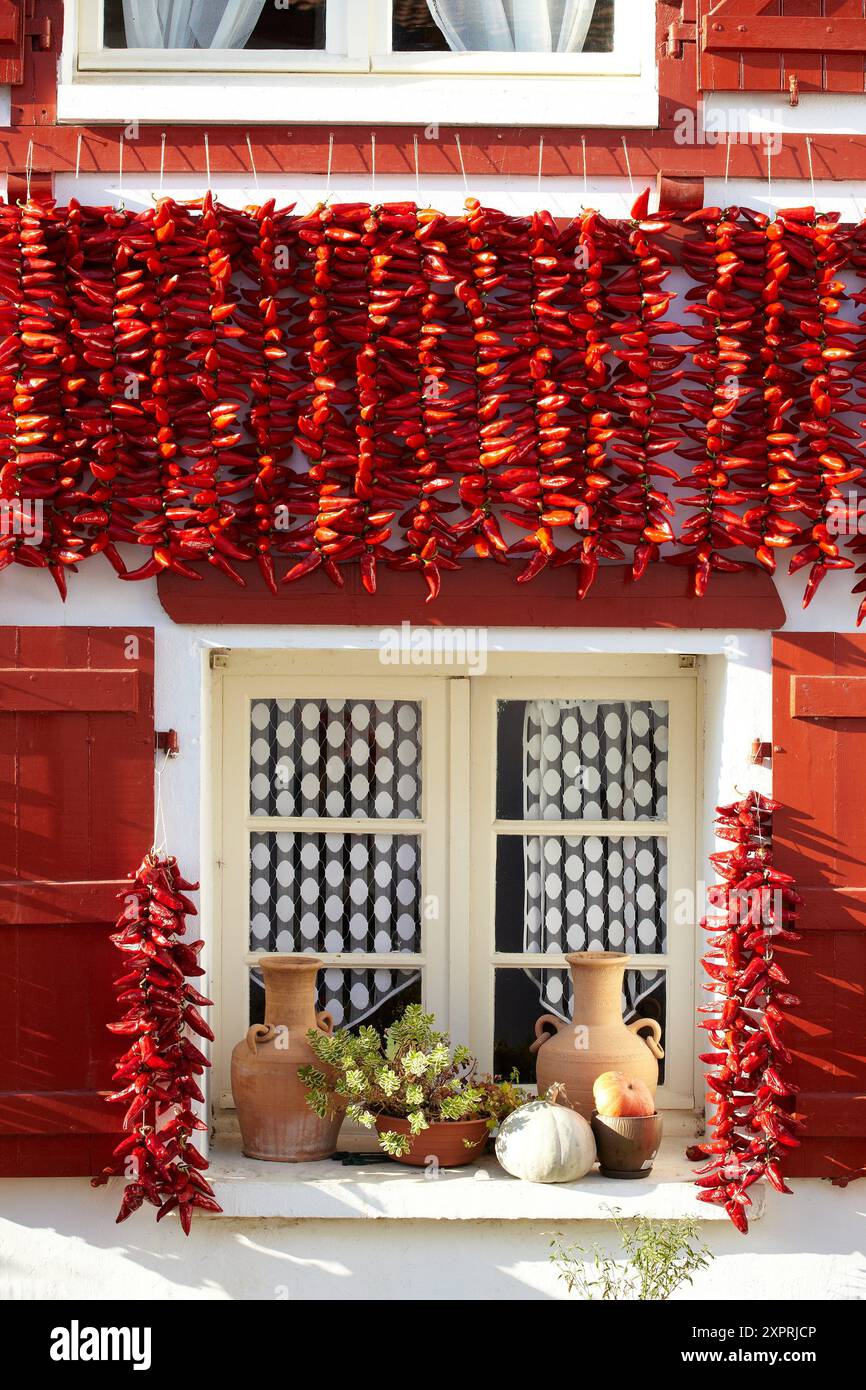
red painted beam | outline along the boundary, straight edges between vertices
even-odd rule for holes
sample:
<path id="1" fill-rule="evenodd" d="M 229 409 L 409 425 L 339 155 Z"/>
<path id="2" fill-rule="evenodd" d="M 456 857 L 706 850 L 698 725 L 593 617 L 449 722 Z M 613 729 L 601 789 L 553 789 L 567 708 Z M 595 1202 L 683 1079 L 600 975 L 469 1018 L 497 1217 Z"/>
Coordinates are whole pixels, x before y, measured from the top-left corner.
<path id="1" fill-rule="evenodd" d="M 672 130 L 583 132 L 556 127 L 504 132 L 475 127 L 441 128 L 439 140 L 421 148 L 421 177 L 446 176 L 463 181 L 455 134 L 459 134 L 468 178 L 536 176 L 540 136 L 544 136 L 545 176 L 583 179 L 584 153 L 588 177 L 628 177 L 621 138 L 625 134 L 633 179 L 639 184 L 654 183 L 659 175 L 695 178 L 723 177 L 727 165 L 730 178 L 767 179 L 766 148 L 759 135 L 732 140 L 729 157 L 724 138 L 708 131 L 703 144 L 678 144 Z M 74 173 L 79 131 L 82 136 L 80 172 L 114 173 L 119 167 L 120 127 L 61 127 L 23 126 L 0 132 L 0 157 L 7 168 L 24 169 L 29 145 L 33 141 L 33 169 L 41 173 Z M 285 127 L 251 127 L 249 131 L 259 177 L 272 181 L 275 174 L 289 186 L 298 177 L 327 174 L 330 127 L 297 127 L 289 139 Z M 810 135 L 815 181 L 843 181 L 861 177 L 866 163 L 866 135 Z M 204 186 L 204 127 L 168 126 L 164 171 L 193 177 Z M 413 137 L 419 130 L 408 127 L 376 127 L 376 164 L 378 176 L 403 175 L 414 179 Z M 213 180 L 226 173 L 252 178 L 245 138 L 236 127 L 208 127 L 209 149 Z M 371 129 L 354 127 L 334 131 L 332 179 L 370 173 Z M 160 168 L 161 128 L 142 126 L 139 139 L 124 141 L 123 166 L 126 173 L 157 176 Z M 773 178 L 809 180 L 807 136 L 785 134 L 772 162 Z"/>
<path id="2" fill-rule="evenodd" d="M 708 50 L 770 50 L 778 52 L 782 46 L 788 51 L 851 53 L 866 51 L 866 19 L 842 19 L 832 20 L 786 15 L 782 17 L 753 18 L 732 16 L 727 22 L 708 16 L 703 19 L 703 45 Z"/>
<path id="3" fill-rule="evenodd" d="M 399 626 L 403 621 L 424 625 L 577 628 L 665 628 L 741 630 L 772 630 L 785 624 L 784 608 L 770 576 L 756 569 L 714 576 L 707 595 L 697 599 L 692 592 L 690 575 L 683 567 L 653 566 L 638 583 L 632 581 L 627 566 L 604 566 L 588 596 L 580 603 L 575 599 L 576 572 L 566 567 L 548 569 L 527 585 L 515 584 L 514 569 L 489 562 L 468 562 L 461 570 L 445 575 L 439 599 L 426 604 L 423 586 L 417 576 L 381 570 L 377 593 L 371 596 L 362 588 L 356 567 L 345 567 L 345 588 L 339 589 L 316 573 L 272 595 L 251 569 L 247 589 L 205 564 L 199 583 L 164 571 L 158 578 L 159 599 L 168 615 L 179 624 L 239 624 Z"/>

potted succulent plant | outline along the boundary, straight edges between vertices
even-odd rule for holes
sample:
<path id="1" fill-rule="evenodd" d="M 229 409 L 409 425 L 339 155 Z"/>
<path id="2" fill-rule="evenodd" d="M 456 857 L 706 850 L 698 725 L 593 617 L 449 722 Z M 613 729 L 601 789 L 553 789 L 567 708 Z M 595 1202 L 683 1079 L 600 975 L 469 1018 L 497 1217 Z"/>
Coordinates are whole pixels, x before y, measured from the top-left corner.
<path id="1" fill-rule="evenodd" d="M 422 1167 L 433 1157 L 442 1167 L 460 1166 L 473 1162 L 483 1152 L 489 1136 L 504 1117 L 532 1097 L 513 1083 L 476 1075 L 476 1061 L 465 1047 L 452 1047 L 449 1036 L 435 1030 L 435 1018 L 414 1004 L 380 1036 L 372 1027 L 363 1027 L 354 1033 L 341 1029 L 329 1037 L 311 1030 L 307 1037 L 320 1067 L 306 1065 L 298 1071 L 307 1089 L 307 1103 L 321 1119 L 344 1110 L 347 1118 L 377 1131 L 382 1151 L 402 1163 Z"/>

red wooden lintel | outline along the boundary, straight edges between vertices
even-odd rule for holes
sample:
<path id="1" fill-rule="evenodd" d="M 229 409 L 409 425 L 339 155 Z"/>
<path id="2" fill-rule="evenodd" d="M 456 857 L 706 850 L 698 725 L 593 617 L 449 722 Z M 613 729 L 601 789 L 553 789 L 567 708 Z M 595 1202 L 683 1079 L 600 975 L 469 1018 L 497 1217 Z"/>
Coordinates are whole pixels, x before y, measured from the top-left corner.
<path id="1" fill-rule="evenodd" d="M 164 570 L 158 578 L 158 593 L 164 610 L 179 624 L 240 624 L 395 626 L 405 621 L 422 625 L 575 628 L 648 628 L 716 630 L 771 630 L 785 624 L 784 608 L 770 576 L 756 569 L 714 576 L 706 596 L 695 598 L 690 575 L 684 568 L 662 565 L 650 568 L 639 582 L 632 581 L 627 566 L 604 566 L 585 600 L 575 598 L 576 574 L 566 567 L 545 571 L 528 584 L 516 585 L 513 570 L 488 561 L 467 563 L 461 570 L 445 575 L 441 595 L 432 603 L 425 602 L 423 585 L 417 577 L 389 570 L 381 571 L 376 595 L 365 593 L 356 568 L 345 567 L 345 586 L 341 589 L 314 573 L 271 594 L 255 572 L 244 589 L 208 565 L 201 566 L 203 577 L 198 583 Z"/>
<path id="2" fill-rule="evenodd" d="M 827 19 L 790 16 L 762 17 L 757 18 L 733 16 L 721 20 L 709 15 L 704 17 L 702 27 L 702 45 L 708 51 L 754 50 L 803 51 L 814 53 L 841 52 L 848 53 L 866 51 L 866 19 Z"/>

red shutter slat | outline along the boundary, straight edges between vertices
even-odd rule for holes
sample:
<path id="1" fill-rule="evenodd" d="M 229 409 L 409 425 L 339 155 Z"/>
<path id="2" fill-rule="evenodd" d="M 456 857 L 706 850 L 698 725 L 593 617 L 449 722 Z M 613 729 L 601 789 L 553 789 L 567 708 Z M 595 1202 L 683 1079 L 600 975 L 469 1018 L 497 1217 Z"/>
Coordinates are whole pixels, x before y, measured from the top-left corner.
<path id="1" fill-rule="evenodd" d="M 789 90 L 790 79 L 795 77 L 800 91 L 862 92 L 864 88 L 864 59 L 866 55 L 866 7 L 861 0 L 701 0 L 700 63 L 700 85 L 704 90 L 735 91 Z"/>
<path id="2" fill-rule="evenodd" d="M 833 53 L 827 52 L 824 59 L 825 79 L 825 89 L 829 92 L 862 92 L 864 88 L 864 54 L 859 52 L 847 53 Z M 825 0 L 825 13 L 835 19 L 866 18 L 866 7 L 863 0 Z"/>
<path id="3" fill-rule="evenodd" d="M 774 794 L 782 804 L 775 818 L 774 837 L 777 867 L 796 876 L 804 902 L 801 912 L 802 943 L 779 950 L 779 958 L 803 1004 L 790 1010 L 786 1036 L 794 1057 L 793 1076 L 803 1090 L 801 1108 L 808 1116 L 807 1138 L 789 1163 L 792 1173 L 839 1177 L 866 1166 L 866 802 L 861 773 L 866 761 L 866 698 L 852 699 L 866 661 L 866 637 L 829 633 L 779 635 L 774 639 L 773 674 Z"/>
<path id="4" fill-rule="evenodd" d="M 98 1172 L 116 1141 L 119 1119 L 101 1095 L 109 1088 L 118 1041 L 105 1029 L 116 1010 L 112 981 L 117 972 L 116 954 L 108 939 L 128 873 L 150 846 L 153 830 L 153 637 L 151 629 L 1 628 L 0 633 L 0 775 L 4 800 L 0 817 L 0 1176 L 66 1176 Z"/>
<path id="5" fill-rule="evenodd" d="M 23 82 L 24 72 L 24 0 L 0 0 L 0 85 L 18 85 Z"/>
<path id="6" fill-rule="evenodd" d="M 65 670 L 54 672 L 31 668 L 16 670 L 0 669 L 0 711 L 59 712 L 63 711 L 108 712 L 134 711 L 138 702 L 136 671 L 96 670 Z"/>
<path id="7" fill-rule="evenodd" d="M 823 60 L 821 47 L 814 51 L 804 51 L 787 47 L 789 40 L 786 33 L 786 47 L 782 54 L 782 87 L 787 90 L 791 78 L 795 77 L 800 92 L 821 91 L 823 87 Z M 820 19 L 823 12 L 823 0 L 783 0 L 783 20 L 787 32 L 790 27 L 786 21 L 798 17 Z"/>

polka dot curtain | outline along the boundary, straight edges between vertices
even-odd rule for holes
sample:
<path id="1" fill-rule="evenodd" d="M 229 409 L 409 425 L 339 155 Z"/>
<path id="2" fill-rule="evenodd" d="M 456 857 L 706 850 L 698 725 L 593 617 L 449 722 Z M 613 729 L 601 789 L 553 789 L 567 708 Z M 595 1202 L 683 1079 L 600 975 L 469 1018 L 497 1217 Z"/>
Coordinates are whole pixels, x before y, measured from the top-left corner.
<path id="1" fill-rule="evenodd" d="M 419 819 L 421 806 L 420 711 L 418 703 L 406 701 L 310 700 L 267 700 L 253 703 L 251 715 L 251 807 L 253 815 L 294 817 L 385 819 Z"/>
<path id="2" fill-rule="evenodd" d="M 251 951 L 376 954 L 419 951 L 421 935 L 421 847 L 418 835 L 346 831 L 345 820 L 411 820 L 421 818 L 421 725 L 419 704 L 406 700 L 259 700 L 251 706 L 251 815 L 335 820 L 334 832 L 265 831 L 251 835 Z M 329 1010 L 338 1025 L 359 1024 L 418 979 L 418 971 L 329 968 L 323 972 L 321 1007 Z M 262 987 L 260 972 L 252 971 L 253 988 Z"/>
<path id="3" fill-rule="evenodd" d="M 630 822 L 661 820 L 667 816 L 668 706 L 666 702 L 540 701 L 526 702 L 523 732 L 524 776 L 524 817 L 529 820 L 614 820 Z M 623 950 L 631 954 L 663 954 L 666 949 L 667 842 L 663 836 L 589 835 L 581 836 L 526 836 L 524 844 L 524 951 L 534 953 L 559 953 L 587 950 Z M 543 1006 L 565 1018 L 569 1017 L 569 976 L 563 971 L 532 971 Z M 626 976 L 624 1005 L 627 1018 L 636 1014 L 638 1004 L 659 984 L 655 972 L 628 971 Z"/>

